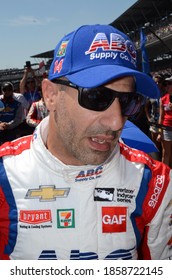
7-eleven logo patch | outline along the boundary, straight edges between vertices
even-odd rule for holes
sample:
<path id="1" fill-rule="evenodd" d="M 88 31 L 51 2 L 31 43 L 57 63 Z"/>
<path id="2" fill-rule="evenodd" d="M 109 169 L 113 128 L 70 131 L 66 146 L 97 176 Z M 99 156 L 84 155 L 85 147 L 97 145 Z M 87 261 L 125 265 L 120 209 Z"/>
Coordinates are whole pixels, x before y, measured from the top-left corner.
<path id="1" fill-rule="evenodd" d="M 57 212 L 57 228 L 75 228 L 75 222 L 74 209 L 58 209 Z"/>

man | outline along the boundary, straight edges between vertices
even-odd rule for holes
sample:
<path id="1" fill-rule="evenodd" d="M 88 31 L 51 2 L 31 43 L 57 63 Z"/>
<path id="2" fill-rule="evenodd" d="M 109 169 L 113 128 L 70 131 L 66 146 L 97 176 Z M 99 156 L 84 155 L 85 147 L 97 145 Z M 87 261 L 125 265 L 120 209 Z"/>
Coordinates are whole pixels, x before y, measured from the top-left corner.
<path id="1" fill-rule="evenodd" d="M 145 105 L 145 111 L 146 117 L 149 123 L 149 126 L 150 136 L 152 140 L 156 145 L 159 151 L 160 152 L 152 155 L 157 159 L 161 161 L 162 156 L 161 154 L 162 150 L 161 143 L 157 141 L 158 134 L 159 132 L 159 128 L 155 125 L 158 123 L 160 110 L 159 105 L 159 98 L 163 96 L 165 92 L 164 87 L 164 80 L 163 76 L 157 74 L 153 74 L 153 79 L 158 86 L 160 91 L 160 97 L 156 99 L 152 98 L 147 98 Z"/>
<path id="2" fill-rule="evenodd" d="M 31 65 L 26 64 L 23 75 L 22 79 L 20 81 L 20 91 L 23 95 L 29 104 L 27 112 L 28 113 L 30 108 L 33 103 L 39 101 L 41 98 L 41 94 L 39 89 L 40 87 L 40 82 L 39 78 L 35 75 L 35 72 Z M 23 122 L 22 130 L 23 136 L 29 135 L 33 133 L 34 129 L 34 127 L 32 127 L 25 122 L 24 124 Z"/>
<path id="3" fill-rule="evenodd" d="M 48 111 L 44 101 L 43 96 L 39 101 L 33 102 L 31 106 L 27 115 L 26 121 L 28 125 L 35 128 L 41 121 L 43 119 L 47 116 L 48 116 Z"/>
<path id="4" fill-rule="evenodd" d="M 162 126 L 159 130 L 159 134 L 156 141 L 160 141 L 162 145 L 162 162 L 166 164 L 171 168 L 172 168 L 172 76 L 170 77 L 165 79 L 166 85 L 166 94 L 163 95 L 160 99 L 160 113 L 158 123 Z"/>
<path id="5" fill-rule="evenodd" d="M 29 104 L 29 109 L 32 103 L 37 101 L 41 99 L 41 96 L 37 86 L 37 84 L 41 84 L 40 83 L 39 79 L 35 76 L 35 72 L 34 69 L 32 69 L 30 65 L 29 67 L 26 66 L 24 70 L 23 76 L 21 80 L 20 81 L 20 91 L 24 96 L 28 102 Z"/>
<path id="6" fill-rule="evenodd" d="M 15 97 L 13 85 L 11 82 L 4 82 L 1 88 L 2 94 L 0 97 L 0 99 L 3 104 L 4 108 L 0 113 L 0 142 L 1 144 L 7 141 L 11 141 L 15 139 L 16 137 L 17 128 L 22 121 L 22 105 Z"/>
<path id="7" fill-rule="evenodd" d="M 172 255 L 172 185 L 170 179 L 170 169 L 161 163 L 155 161 L 143 152 L 128 147 L 121 143 L 119 138 L 123 127 L 128 117 L 138 112 L 143 102 L 145 96 L 158 97 L 159 91 L 153 80 L 145 74 L 138 71 L 136 67 L 136 52 L 133 44 L 127 36 L 111 26 L 105 25 L 83 26 L 63 38 L 56 47 L 52 64 L 49 73 L 49 78 L 43 80 L 42 87 L 44 98 L 49 114 L 37 127 L 33 137 L 28 136 L 11 144 L 2 146 L 0 152 L 2 157 L 1 174 L 1 193 L 0 232 L 1 250 L 0 255 L 2 259 L 128 259 L 170 259 Z"/>

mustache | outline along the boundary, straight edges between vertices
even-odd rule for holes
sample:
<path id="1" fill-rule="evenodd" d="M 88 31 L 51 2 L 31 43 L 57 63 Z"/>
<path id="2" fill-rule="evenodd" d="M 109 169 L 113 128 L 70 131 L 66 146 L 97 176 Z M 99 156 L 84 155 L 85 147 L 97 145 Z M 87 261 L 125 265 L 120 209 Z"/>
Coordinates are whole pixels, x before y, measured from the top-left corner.
<path id="1" fill-rule="evenodd" d="M 105 129 L 101 128 L 92 129 L 88 131 L 89 136 L 98 135 L 102 135 L 111 136 L 115 138 L 119 136 L 119 134 L 121 134 L 123 127 L 122 127 L 119 129 L 114 131 L 114 130 Z"/>

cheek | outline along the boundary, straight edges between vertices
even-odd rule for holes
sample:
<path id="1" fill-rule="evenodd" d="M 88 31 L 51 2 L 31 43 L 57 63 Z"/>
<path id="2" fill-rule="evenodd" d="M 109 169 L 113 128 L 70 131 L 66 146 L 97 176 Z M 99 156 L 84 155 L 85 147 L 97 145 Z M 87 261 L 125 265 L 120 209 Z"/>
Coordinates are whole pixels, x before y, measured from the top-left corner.
<path id="1" fill-rule="evenodd" d="M 77 106 L 76 108 L 72 108 L 70 111 L 69 115 L 70 117 L 69 121 L 71 121 L 72 125 L 73 123 L 75 127 L 75 131 L 78 135 L 82 135 L 86 131 L 88 127 L 90 127 L 92 123 L 92 119 L 89 112 L 87 112 L 81 108 Z"/>
<path id="2" fill-rule="evenodd" d="M 74 117 L 76 121 L 80 126 L 80 129 L 83 130 L 88 127 L 92 126 L 92 125 L 95 121 L 97 117 L 96 118 L 96 113 L 92 112 L 94 111 L 88 110 L 82 107 L 77 103 L 77 106 L 75 108 L 71 109 L 72 115 L 72 117 Z"/>
<path id="3" fill-rule="evenodd" d="M 95 118 L 94 114 L 89 110 L 87 110 L 81 107 L 78 103 L 78 101 L 75 95 L 70 94 L 70 95 L 66 94 L 65 96 L 64 92 L 57 101 L 56 106 L 56 123 L 58 123 L 58 127 L 60 128 L 61 133 L 65 131 L 65 133 L 68 133 L 75 134 L 75 137 L 83 137 L 88 129 L 89 128 L 91 127 L 94 122 L 94 118 Z"/>
<path id="4" fill-rule="evenodd" d="M 85 129 L 83 128 L 92 123 L 92 115 L 90 111 L 85 109 L 80 106 L 76 97 L 72 95 L 73 96 L 68 96 L 65 101 L 64 103 L 63 101 L 63 106 L 67 114 L 69 119 L 73 120 L 74 124 L 75 122 L 76 126 L 78 126 L 80 130 L 84 130 Z"/>

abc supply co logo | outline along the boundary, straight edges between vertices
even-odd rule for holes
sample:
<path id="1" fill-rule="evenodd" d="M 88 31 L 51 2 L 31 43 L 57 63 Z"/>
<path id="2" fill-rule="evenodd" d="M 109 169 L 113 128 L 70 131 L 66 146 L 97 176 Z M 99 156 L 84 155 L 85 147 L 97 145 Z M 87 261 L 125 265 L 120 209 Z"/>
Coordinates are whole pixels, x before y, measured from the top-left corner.
<path id="1" fill-rule="evenodd" d="M 92 42 L 89 48 L 85 53 L 85 55 L 90 55 L 90 60 L 99 59 L 99 60 L 104 59 L 108 59 L 110 58 L 115 60 L 115 59 L 119 58 L 123 60 L 125 60 L 131 63 L 136 67 L 136 52 L 135 48 L 133 44 L 130 40 L 126 40 L 122 35 L 115 33 L 110 33 L 110 41 L 108 41 L 108 39 L 105 33 L 97 33 Z"/>
<path id="2" fill-rule="evenodd" d="M 102 232 L 105 233 L 113 233 L 122 232 L 126 232 L 127 220 L 127 207 L 102 207 Z"/>
<path id="3" fill-rule="evenodd" d="M 75 228 L 75 222 L 74 209 L 58 209 L 57 212 L 57 228 Z"/>
<path id="4" fill-rule="evenodd" d="M 92 180 L 100 178 L 103 171 L 103 166 L 99 166 L 94 169 L 90 169 L 85 171 L 86 170 L 81 170 L 77 176 L 75 178 L 75 182 L 79 182 L 84 181 Z"/>

